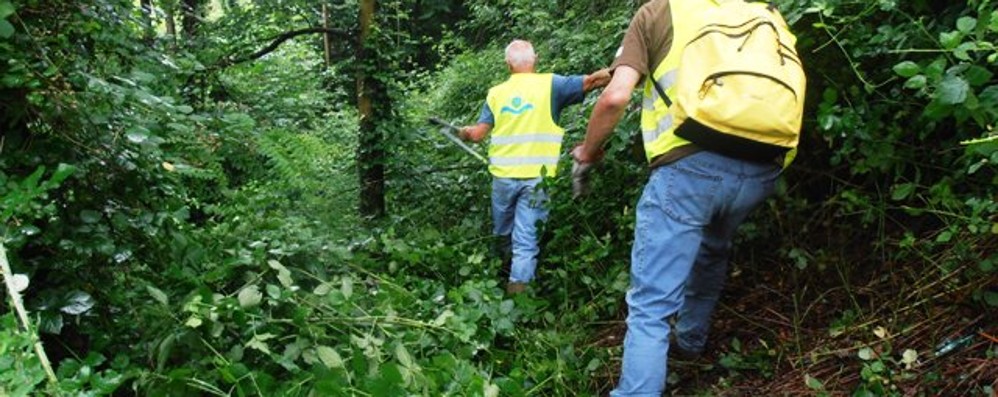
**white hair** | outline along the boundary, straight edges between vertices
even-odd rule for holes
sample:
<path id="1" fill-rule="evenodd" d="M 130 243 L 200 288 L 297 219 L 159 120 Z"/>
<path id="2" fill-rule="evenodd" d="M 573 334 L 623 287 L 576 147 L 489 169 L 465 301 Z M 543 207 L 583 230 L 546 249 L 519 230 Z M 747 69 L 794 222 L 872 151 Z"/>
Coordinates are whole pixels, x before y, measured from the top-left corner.
<path id="1" fill-rule="evenodd" d="M 515 67 L 520 67 L 533 66 L 536 61 L 536 56 L 532 44 L 523 40 L 514 40 L 505 48 L 505 56 L 506 62 Z"/>

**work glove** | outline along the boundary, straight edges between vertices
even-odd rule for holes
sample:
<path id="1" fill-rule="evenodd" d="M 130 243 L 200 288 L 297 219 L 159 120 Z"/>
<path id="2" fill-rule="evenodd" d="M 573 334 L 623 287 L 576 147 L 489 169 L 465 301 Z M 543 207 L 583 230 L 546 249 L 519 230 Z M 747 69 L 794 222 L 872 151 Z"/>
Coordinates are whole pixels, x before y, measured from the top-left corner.
<path id="1" fill-rule="evenodd" d="M 573 199 L 577 199 L 581 197 L 589 194 L 589 173 L 594 164 L 590 163 L 581 163 L 578 161 L 573 159 L 572 173 L 572 181 Z"/>

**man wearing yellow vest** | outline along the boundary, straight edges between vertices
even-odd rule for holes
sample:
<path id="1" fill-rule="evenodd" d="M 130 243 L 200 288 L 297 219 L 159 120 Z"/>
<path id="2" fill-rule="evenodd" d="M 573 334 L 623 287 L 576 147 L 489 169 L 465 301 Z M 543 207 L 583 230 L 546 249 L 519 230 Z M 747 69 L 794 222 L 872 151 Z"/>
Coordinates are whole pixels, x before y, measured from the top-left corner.
<path id="1" fill-rule="evenodd" d="M 553 177 L 556 173 L 564 131 L 557 123 L 561 110 L 568 105 L 582 102 L 585 92 L 605 86 L 611 77 L 605 69 L 586 76 L 563 76 L 552 74 L 540 74 L 535 72 L 536 55 L 531 43 L 517 39 L 508 45 L 505 52 L 505 59 L 511 73 L 508 80 L 490 89 L 476 126 L 462 127 L 460 134 L 462 139 L 480 142 L 491 132 L 489 151 L 489 171 L 494 177 L 492 187 L 492 213 L 495 235 L 504 242 L 501 250 L 506 254 L 511 249 L 511 266 L 507 293 L 521 293 L 534 276 L 539 251 L 537 224 L 546 221 L 548 214 L 546 193 L 537 186 L 546 177 Z"/>
<path id="2" fill-rule="evenodd" d="M 583 143 L 571 152 L 575 160 L 584 167 L 601 160 L 604 154 L 601 147 L 621 118 L 635 88 L 644 78 L 641 129 L 651 172 L 636 211 L 635 241 L 632 249 L 631 284 L 626 296 L 629 311 L 620 379 L 611 396 L 660 396 L 665 388 L 667 357 L 696 357 L 705 349 L 710 316 L 715 307 L 726 277 L 728 257 L 734 232 L 750 212 L 770 195 L 781 170 L 776 157 L 768 161 L 748 160 L 706 149 L 676 135 L 673 115 L 660 93 L 676 98 L 676 73 L 683 47 L 700 29 L 703 11 L 717 5 L 712 0 L 653 0 L 642 7 L 632 19 L 612 68 L 614 76 L 594 107 Z M 670 329 L 669 317 L 677 315 L 674 329 Z"/>

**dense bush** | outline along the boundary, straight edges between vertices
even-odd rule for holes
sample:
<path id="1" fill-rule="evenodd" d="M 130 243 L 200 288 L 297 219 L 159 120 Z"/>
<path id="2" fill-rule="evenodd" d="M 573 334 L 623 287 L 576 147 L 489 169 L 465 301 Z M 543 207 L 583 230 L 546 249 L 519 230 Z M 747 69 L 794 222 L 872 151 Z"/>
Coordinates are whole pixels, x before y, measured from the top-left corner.
<path id="1" fill-rule="evenodd" d="M 609 64 L 638 1 L 394 1 L 382 3 L 372 45 L 379 50 L 375 73 L 388 105 L 377 115 L 387 155 L 389 217 L 365 221 L 357 216 L 359 117 L 353 102 L 357 65 L 350 62 L 355 43 L 337 40 L 330 68 L 323 63 L 320 35 L 303 35 L 252 61 L 228 64 L 288 30 L 316 25 L 321 18 L 315 2 L 214 2 L 195 32 L 148 36 L 143 16 L 131 0 L 0 1 L 0 236 L 14 271 L 31 281 L 24 293 L 32 327 L 20 329 L 5 296 L 0 315 L 0 394 L 185 395 L 569 395 L 606 393 L 616 377 L 635 204 L 646 175 L 636 111 L 628 112 L 609 145 L 607 159 L 595 173 L 592 197 L 573 201 L 565 174 L 545 182 L 553 199 L 537 281 L 526 296 L 503 296 L 498 259 L 490 256 L 489 176 L 484 166 L 449 143 L 425 120 L 434 115 L 461 125 L 475 123 L 488 88 L 506 78 L 501 49 L 514 37 L 533 40 L 544 72 L 584 74 Z M 998 262 L 998 143 L 993 130 L 998 113 L 995 73 L 998 13 L 991 2 L 784 0 L 778 2 L 797 32 L 810 81 L 802 151 L 772 199 L 743 227 L 733 259 L 733 274 L 710 341 L 716 365 L 688 368 L 695 380 L 672 375 L 670 387 L 688 394 L 992 394 L 997 369 L 978 365 L 994 358 L 995 266 Z M 581 140 L 595 93 L 563 112 L 567 149 Z M 356 24 L 355 4 L 332 5 L 331 27 L 352 34 Z M 39 337 L 56 368 L 57 382 L 51 385 L 32 347 Z"/>

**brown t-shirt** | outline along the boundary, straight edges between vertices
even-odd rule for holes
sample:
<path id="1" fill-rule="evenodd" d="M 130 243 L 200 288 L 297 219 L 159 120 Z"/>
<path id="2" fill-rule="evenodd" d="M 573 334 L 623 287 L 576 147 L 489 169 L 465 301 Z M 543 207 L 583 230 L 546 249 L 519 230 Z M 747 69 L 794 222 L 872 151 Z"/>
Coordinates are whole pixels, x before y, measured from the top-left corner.
<path id="1" fill-rule="evenodd" d="M 645 78 L 651 76 L 657 66 L 665 59 L 672 47 L 673 34 L 672 29 L 673 24 L 669 0 L 653 0 L 640 8 L 631 21 L 623 40 L 617 57 L 611 66 L 611 70 L 626 65 L 638 71 Z M 679 147 L 656 157 L 649 164 L 653 168 L 676 161 L 700 150 L 697 146 L 691 144 Z"/>

